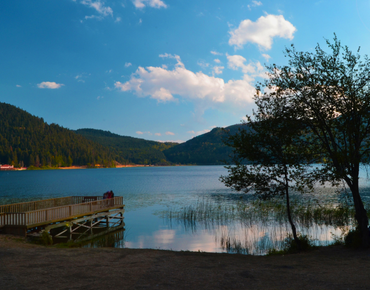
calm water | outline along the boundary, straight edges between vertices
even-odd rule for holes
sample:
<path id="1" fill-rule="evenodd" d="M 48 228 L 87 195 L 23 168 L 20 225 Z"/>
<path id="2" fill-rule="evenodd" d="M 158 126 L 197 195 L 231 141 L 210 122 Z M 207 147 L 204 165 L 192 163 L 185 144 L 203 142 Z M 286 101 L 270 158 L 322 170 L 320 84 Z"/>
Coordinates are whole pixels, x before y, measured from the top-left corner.
<path id="1" fill-rule="evenodd" d="M 190 225 L 183 221 L 176 219 L 170 219 L 164 213 L 170 211 L 180 211 L 184 207 L 202 202 L 222 206 L 234 206 L 241 202 L 247 202 L 250 196 L 238 194 L 225 187 L 218 179 L 222 175 L 226 175 L 227 171 L 221 166 L 187 166 L 185 167 L 146 167 L 107 169 L 31 171 L 9 172 L 0 172 L 0 204 L 12 203 L 33 200 L 75 195 L 101 195 L 108 190 L 113 190 L 115 195 L 123 196 L 126 207 L 124 240 L 117 242 L 116 246 L 132 248 L 148 248 L 216 252 L 240 252 L 256 254 L 262 254 L 270 247 L 277 247 L 290 231 L 289 225 L 278 223 L 273 220 L 266 222 L 256 221 L 252 224 L 238 221 L 205 221 Z M 311 236 L 321 244 L 326 244 L 332 242 L 332 234 L 339 235 L 342 231 L 338 228 L 316 225 L 309 228 L 300 227 L 300 231 Z M 324 200 L 337 202 L 338 198 L 333 189 L 329 188 L 318 188 L 316 196 Z M 362 193 L 365 200 L 369 200 L 369 183 L 363 170 L 361 179 Z"/>

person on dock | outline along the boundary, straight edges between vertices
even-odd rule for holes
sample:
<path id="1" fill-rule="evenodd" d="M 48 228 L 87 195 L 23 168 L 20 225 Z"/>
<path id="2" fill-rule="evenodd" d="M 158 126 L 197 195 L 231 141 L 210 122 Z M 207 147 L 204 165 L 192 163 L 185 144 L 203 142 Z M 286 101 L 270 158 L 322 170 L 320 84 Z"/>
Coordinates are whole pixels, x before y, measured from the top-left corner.
<path id="1" fill-rule="evenodd" d="M 103 199 L 110 199 L 114 197 L 114 194 L 112 190 L 108 191 L 107 192 L 103 194 Z"/>

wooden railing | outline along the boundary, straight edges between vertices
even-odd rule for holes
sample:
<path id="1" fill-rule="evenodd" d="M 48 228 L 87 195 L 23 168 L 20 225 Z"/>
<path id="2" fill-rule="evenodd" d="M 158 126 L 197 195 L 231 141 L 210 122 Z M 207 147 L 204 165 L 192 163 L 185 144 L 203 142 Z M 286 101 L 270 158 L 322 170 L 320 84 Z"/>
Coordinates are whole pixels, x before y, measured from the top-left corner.
<path id="1" fill-rule="evenodd" d="M 0 213 L 24 213 L 30 211 L 38 210 L 43 209 L 55 207 L 67 205 L 76 204 L 93 201 L 97 200 L 101 200 L 103 198 L 100 196 L 68 196 L 70 197 L 65 197 L 49 199 L 33 201 L 29 202 L 20 203 L 5 205 L 0 206 Z"/>
<path id="2" fill-rule="evenodd" d="M 9 225 L 16 226 L 26 225 L 26 217 L 25 213 L 0 213 L 0 227 L 5 225 Z"/>
<path id="3" fill-rule="evenodd" d="M 116 197 L 109 199 L 103 199 L 100 197 L 69 197 L 71 202 L 67 205 L 60 206 L 40 209 L 23 212 L 6 212 L 0 213 L 0 226 L 9 225 L 22 225 L 26 226 L 38 224 L 47 223 L 83 215 L 119 206 L 123 206 L 123 197 Z M 80 203 L 73 204 L 73 202 L 78 202 L 79 201 Z M 94 200 L 92 201 L 86 202 L 86 200 Z M 18 204 L 14 204 L 13 206 L 20 205 Z"/>

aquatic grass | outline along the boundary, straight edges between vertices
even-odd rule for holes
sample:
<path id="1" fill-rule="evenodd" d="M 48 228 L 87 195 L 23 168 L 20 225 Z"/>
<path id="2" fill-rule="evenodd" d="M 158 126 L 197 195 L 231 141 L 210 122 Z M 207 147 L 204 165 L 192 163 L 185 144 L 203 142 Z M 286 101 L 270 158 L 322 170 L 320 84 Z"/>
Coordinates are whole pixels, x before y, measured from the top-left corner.
<path id="1" fill-rule="evenodd" d="M 193 231 L 196 231 L 197 224 L 200 223 L 207 228 L 212 228 L 214 225 L 227 224 L 236 220 L 237 216 L 237 208 L 234 206 L 211 201 L 203 198 L 190 205 L 182 207 L 179 209 L 169 209 L 160 213 L 162 217 L 170 222 L 176 221 L 182 223 L 184 227 Z"/>
<path id="2" fill-rule="evenodd" d="M 178 209 L 169 209 L 161 213 L 162 217 L 170 221 L 174 220 L 179 221 L 185 225 L 194 227 L 199 223 L 204 224 L 205 226 L 214 224 L 221 225 L 225 225 L 237 221 L 251 225 L 258 221 L 264 223 L 269 223 L 273 220 L 282 223 L 287 222 L 286 210 L 286 206 L 278 200 L 262 201 L 258 200 L 246 202 L 240 201 L 235 205 L 218 203 L 204 198 L 195 203 Z M 294 220 L 302 226 L 308 227 L 314 224 L 321 225 L 338 227 L 353 224 L 353 219 L 355 211 L 352 207 L 342 205 L 338 206 L 326 205 L 320 206 L 310 203 L 305 205 L 298 203 L 292 203 L 291 210 Z"/>
<path id="3" fill-rule="evenodd" d="M 205 198 L 201 198 L 187 206 L 169 209 L 161 212 L 161 216 L 171 225 L 175 223 L 182 225 L 185 230 L 195 232 L 199 229 L 209 231 L 216 236 L 216 241 L 225 252 L 232 253 L 257 254 L 265 254 L 272 249 L 279 251 L 286 249 L 285 240 L 290 231 L 286 211 L 285 203 L 280 200 L 270 200 L 266 201 L 256 200 L 242 200 L 232 203 L 223 203 L 219 201 Z M 313 246 L 328 245 L 332 243 L 343 243 L 344 237 L 355 225 L 354 210 L 350 205 L 341 203 L 334 204 L 330 203 L 320 204 L 314 201 L 301 203 L 298 199 L 291 204 L 292 215 L 302 236 L 307 238 Z M 244 231 L 244 236 L 239 235 Z"/>
<path id="4" fill-rule="evenodd" d="M 232 238 L 229 236 L 225 236 L 220 239 L 221 248 L 225 250 L 229 253 L 242 254 L 249 254 L 249 248 L 250 248 L 246 241 L 244 246 L 240 240 L 235 238 L 236 237 Z"/>

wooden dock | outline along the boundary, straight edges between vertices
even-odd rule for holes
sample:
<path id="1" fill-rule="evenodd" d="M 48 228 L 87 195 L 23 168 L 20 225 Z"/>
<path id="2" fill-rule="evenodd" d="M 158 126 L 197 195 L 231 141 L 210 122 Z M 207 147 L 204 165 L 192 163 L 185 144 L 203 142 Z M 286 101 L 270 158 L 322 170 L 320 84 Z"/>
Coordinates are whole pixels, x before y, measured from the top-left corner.
<path id="1" fill-rule="evenodd" d="M 74 234 L 82 234 L 76 229 L 83 228 L 87 228 L 84 233 L 91 231 L 95 227 L 104 223 L 108 229 L 111 223 L 115 227 L 118 223 L 122 228 L 124 210 L 123 197 L 116 197 L 108 199 L 104 199 L 100 196 L 72 196 L 66 197 L 42 200 L 0 206 L 0 229 L 2 233 L 25 236 L 31 233 L 39 233 L 45 230 L 49 233 L 51 229 L 59 228 L 58 234 L 54 237 L 60 236 L 60 232 L 66 233 L 66 228 L 69 233 L 68 237 L 72 239 Z"/>

